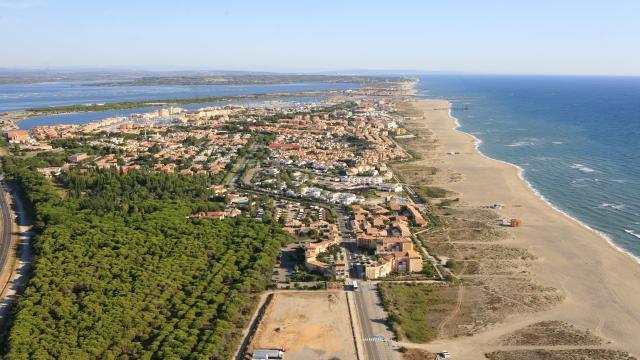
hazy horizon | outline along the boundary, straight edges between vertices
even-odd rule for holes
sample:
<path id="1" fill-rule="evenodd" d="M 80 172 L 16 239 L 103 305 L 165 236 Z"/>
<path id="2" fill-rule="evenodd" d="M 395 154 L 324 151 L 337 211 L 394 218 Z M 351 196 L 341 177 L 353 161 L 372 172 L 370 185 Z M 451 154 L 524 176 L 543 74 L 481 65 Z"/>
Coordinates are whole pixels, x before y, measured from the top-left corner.
<path id="1" fill-rule="evenodd" d="M 0 42 L 3 52 L 0 67 L 49 69 L 92 68 L 126 70 L 203 70 L 281 72 L 342 72 L 355 70 L 380 71 L 441 72 L 478 74 L 640 76 L 640 50 L 632 45 L 640 29 L 636 16 L 640 11 L 640 3 L 633 1 L 616 1 L 614 5 L 591 1 L 567 1 L 560 3 L 547 0 L 534 3 L 504 3 L 496 0 L 483 2 L 432 3 L 404 0 L 389 4 L 381 1 L 327 2 L 322 4 L 302 4 L 291 1 L 272 3 L 245 1 L 241 3 L 223 2 L 188 1 L 176 6 L 172 3 L 141 1 L 133 3 L 118 0 L 106 3 L 40 0 L 0 0 Z"/>
<path id="2" fill-rule="evenodd" d="M 38 73 L 45 74 L 49 73 L 54 74 L 94 73 L 98 74 L 111 72 L 118 74 L 135 76 L 139 75 L 146 76 L 161 76 L 169 74 L 180 74 L 186 76 L 211 75 L 249 75 L 253 74 L 264 75 L 290 75 L 365 76 L 427 76 L 431 75 L 464 76 L 482 76 L 563 77 L 629 77 L 633 78 L 640 77 L 640 74 L 564 74 L 542 73 L 502 73 L 451 71 L 442 70 L 442 71 L 390 69 L 346 69 L 324 70 L 313 69 L 307 70 L 272 70 L 249 69 L 245 70 L 237 69 L 199 68 L 152 68 L 142 69 L 142 67 L 130 66 L 115 67 L 111 68 L 86 66 L 88 67 L 60 67 L 42 68 L 34 67 L 30 68 L 22 67 L 0 67 L 0 76 L 15 73 L 34 74 Z"/>

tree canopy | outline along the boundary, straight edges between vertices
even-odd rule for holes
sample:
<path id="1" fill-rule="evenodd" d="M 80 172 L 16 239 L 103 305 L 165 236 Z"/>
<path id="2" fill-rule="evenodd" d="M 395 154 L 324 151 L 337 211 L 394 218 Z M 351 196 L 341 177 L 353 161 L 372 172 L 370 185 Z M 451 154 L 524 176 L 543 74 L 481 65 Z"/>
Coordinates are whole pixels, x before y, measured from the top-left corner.
<path id="1" fill-rule="evenodd" d="M 7 359 L 39 358 L 102 359 L 144 358 L 151 359 L 228 359 L 235 350 L 243 327 L 255 306 L 258 291 L 265 289 L 280 246 L 287 236 L 275 224 L 242 218 L 214 221 L 207 219 L 192 219 L 187 216 L 207 202 L 208 195 L 205 178 L 137 172 L 125 174 L 110 170 L 83 174 L 72 172 L 62 176 L 56 184 L 27 166 L 5 158 L 5 168 L 21 187 L 35 216 L 34 260 L 32 277 L 13 314 L 14 320 L 7 339 L 4 354 Z"/>

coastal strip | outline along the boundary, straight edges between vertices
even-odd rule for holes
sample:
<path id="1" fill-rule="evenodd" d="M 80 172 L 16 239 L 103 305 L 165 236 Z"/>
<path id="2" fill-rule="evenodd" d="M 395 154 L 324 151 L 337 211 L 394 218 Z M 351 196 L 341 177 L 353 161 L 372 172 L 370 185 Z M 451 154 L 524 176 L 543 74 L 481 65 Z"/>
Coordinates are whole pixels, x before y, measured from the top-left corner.
<path id="1" fill-rule="evenodd" d="M 480 358 L 481 354 L 491 351 L 500 337 L 532 323 L 548 320 L 560 320 L 588 330 L 611 341 L 618 347 L 640 355 L 640 342 L 636 341 L 640 328 L 640 268 L 636 261 L 613 247 L 599 235 L 575 220 L 555 210 L 534 191 L 521 175 L 521 171 L 514 165 L 488 158 L 478 151 L 476 138 L 457 129 L 459 125 L 450 114 L 450 104 L 445 100 L 418 100 L 408 104 L 421 116 L 409 117 L 404 124 L 409 132 L 430 132 L 435 140 L 435 148 L 428 151 L 415 144 L 410 150 L 427 154 L 420 164 L 449 170 L 460 175 L 459 180 L 438 184 L 459 194 L 461 208 L 486 208 L 493 204 L 502 204 L 497 214 L 502 218 L 522 219 L 524 226 L 513 230 L 508 244 L 536 255 L 530 269 L 534 280 L 543 286 L 561 290 L 564 299 L 560 304 L 543 311 L 528 312 L 508 317 L 499 325 L 470 337 L 439 340 L 433 343 L 433 347 L 449 349 L 461 358 Z"/>
<path id="2" fill-rule="evenodd" d="M 607 234 L 595 229 L 584 222 L 561 209 L 550 201 L 529 182 L 524 175 L 525 169 L 518 165 L 501 160 L 493 158 L 483 153 L 480 149 L 480 145 L 482 144 L 482 140 L 473 134 L 465 132 L 461 129 L 462 126 L 457 118 L 452 113 L 452 107 L 450 102 L 448 114 L 453 120 L 455 125 L 454 130 L 472 137 L 475 142 L 475 149 L 479 154 L 487 159 L 505 164 L 505 165 L 514 167 L 517 171 L 518 176 L 529 188 L 532 192 L 549 206 L 564 216 L 568 217 L 582 226 L 588 229 L 604 239 L 610 245 L 618 251 L 621 252 L 630 257 L 640 265 L 640 257 L 617 245 Z"/>

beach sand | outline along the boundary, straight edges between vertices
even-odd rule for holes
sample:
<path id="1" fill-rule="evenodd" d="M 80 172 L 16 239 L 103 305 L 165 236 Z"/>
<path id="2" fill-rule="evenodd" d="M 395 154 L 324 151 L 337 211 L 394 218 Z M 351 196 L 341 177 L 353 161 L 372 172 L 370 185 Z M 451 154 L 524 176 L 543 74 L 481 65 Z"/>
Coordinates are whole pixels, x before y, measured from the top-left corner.
<path id="1" fill-rule="evenodd" d="M 428 130 L 432 132 L 438 144 L 434 154 L 428 159 L 423 160 L 424 165 L 447 169 L 462 174 L 462 180 L 442 185 L 460 194 L 462 207 L 479 207 L 499 203 L 505 206 L 498 212 L 502 218 L 521 218 L 525 226 L 511 230 L 514 239 L 509 241 L 509 245 L 526 249 L 537 257 L 531 268 L 533 280 L 537 283 L 559 289 L 565 297 L 563 301 L 549 310 L 510 316 L 502 323 L 474 336 L 435 341 L 424 347 L 435 352 L 445 348 L 459 359 L 482 359 L 484 353 L 501 348 L 498 338 L 530 324 L 546 320 L 561 320 L 585 329 L 610 341 L 607 347 L 628 351 L 636 356 L 640 356 L 640 265 L 631 257 L 617 250 L 602 237 L 552 207 L 534 193 L 520 177 L 518 167 L 485 157 L 476 150 L 476 140 L 471 135 L 455 130 L 456 122 L 449 114 L 447 100 L 416 100 L 411 105 L 425 115 L 407 118 L 405 126 L 409 131 Z M 449 151 L 460 154 L 449 155 Z"/>

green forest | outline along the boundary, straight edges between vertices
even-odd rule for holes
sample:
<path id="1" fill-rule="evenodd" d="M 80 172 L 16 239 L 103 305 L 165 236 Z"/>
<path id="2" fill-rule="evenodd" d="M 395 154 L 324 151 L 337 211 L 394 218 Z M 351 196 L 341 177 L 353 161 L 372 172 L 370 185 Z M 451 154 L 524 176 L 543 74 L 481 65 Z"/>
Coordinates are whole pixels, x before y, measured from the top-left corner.
<path id="1" fill-rule="evenodd" d="M 4 158 L 5 176 L 10 177 L 20 186 L 34 215 L 34 254 L 33 274 L 23 295 L 13 312 L 14 321 L 1 347 L 5 359 L 129 359 L 229 359 L 236 349 L 242 329 L 254 309 L 259 292 L 266 287 L 281 244 L 288 239 L 275 223 L 238 218 L 215 221 L 207 219 L 191 219 L 187 216 L 198 209 L 221 206 L 210 202 L 205 179 L 200 177 L 132 172 L 126 175 L 114 170 L 86 173 L 72 172 L 53 182 L 29 167 L 27 162 Z"/>

